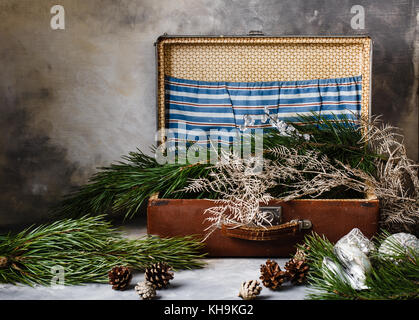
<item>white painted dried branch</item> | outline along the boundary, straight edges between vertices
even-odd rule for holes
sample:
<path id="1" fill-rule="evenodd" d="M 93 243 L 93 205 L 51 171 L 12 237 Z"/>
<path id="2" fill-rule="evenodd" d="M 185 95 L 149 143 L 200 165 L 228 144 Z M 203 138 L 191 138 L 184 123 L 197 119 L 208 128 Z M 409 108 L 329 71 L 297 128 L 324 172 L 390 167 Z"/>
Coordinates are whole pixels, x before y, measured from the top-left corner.
<path id="1" fill-rule="evenodd" d="M 266 217 L 261 214 L 259 208 L 261 203 L 267 204 L 272 198 L 267 192 L 269 188 L 280 185 L 286 186 L 288 191 L 279 199 L 287 201 L 307 196 L 315 198 L 337 187 L 342 186 L 363 193 L 373 190 L 380 202 L 381 216 L 380 220 L 383 226 L 391 230 L 399 229 L 409 232 L 414 225 L 419 223 L 419 190 L 418 165 L 408 158 L 402 137 L 398 132 L 397 128 L 380 124 L 377 118 L 370 122 L 364 122 L 360 127 L 367 128 L 360 143 L 366 143 L 378 154 L 383 156 L 385 160 L 376 159 L 377 173 L 373 176 L 359 169 L 353 168 L 338 161 L 329 158 L 314 151 L 308 151 L 302 154 L 293 149 L 289 149 L 283 146 L 276 147 L 268 151 L 275 154 L 279 161 L 273 162 L 259 158 L 242 159 L 237 156 L 224 156 L 221 161 L 214 166 L 209 179 L 195 179 L 183 190 L 197 192 L 207 191 L 218 193 L 220 200 L 215 201 L 217 206 L 209 208 L 205 211 L 211 224 L 208 235 L 222 224 L 226 223 L 234 226 L 247 225 L 261 226 L 267 224 Z M 263 173 L 255 173 L 254 166 L 263 164 Z"/>
<path id="2" fill-rule="evenodd" d="M 234 154 L 226 155 L 224 154 L 221 158 L 218 163 L 214 165 L 208 179 L 198 179 L 192 180 L 191 184 L 183 190 L 185 191 L 198 192 L 207 191 L 219 194 L 219 200 L 214 200 L 216 206 L 206 209 L 204 214 L 208 214 L 207 220 L 212 224 L 206 229 L 207 233 L 206 238 L 215 230 L 224 224 L 234 227 L 245 225 L 250 226 L 263 226 L 271 223 L 264 214 L 260 212 L 259 208 L 261 204 L 266 204 L 273 198 L 266 190 L 276 185 L 275 166 L 271 162 L 260 157 L 254 157 L 242 158 Z M 262 165 L 264 170 L 258 170 Z"/>
<path id="3" fill-rule="evenodd" d="M 408 158 L 403 141 L 403 136 L 399 133 L 397 128 L 379 123 L 378 119 L 361 124 L 366 128 L 361 143 L 367 143 L 376 154 L 383 156 L 385 160 L 376 159 L 376 165 L 377 171 L 374 177 L 361 170 L 352 168 L 338 161 L 333 161 L 312 151 L 300 154 L 295 150 L 280 146 L 269 150 L 283 161 L 277 165 L 276 172 L 280 184 L 287 178 L 293 182 L 285 184 L 289 190 L 284 196 L 282 200 L 290 200 L 305 196 L 318 197 L 324 193 L 338 186 L 343 186 L 364 193 L 372 189 L 380 201 L 381 215 L 381 222 L 383 226 L 394 230 L 396 229 L 410 231 L 414 225 L 419 223 L 419 190 L 418 165 Z M 311 179 L 307 179 L 307 173 L 315 176 Z"/>
<path id="4" fill-rule="evenodd" d="M 399 133 L 399 129 L 391 126 L 378 123 L 376 121 L 368 124 L 364 139 L 375 152 L 386 157 L 386 161 L 377 161 L 377 173 L 374 185 L 375 193 L 380 200 L 381 212 L 381 219 L 384 225 L 401 230 L 410 231 L 412 226 L 419 223 L 419 191 L 418 164 L 408 158 L 406 149 L 403 140 L 403 135 Z"/>
<path id="5" fill-rule="evenodd" d="M 289 149 L 285 147 L 281 147 L 278 149 L 272 150 L 281 161 L 278 162 L 275 169 L 279 185 L 283 185 L 287 187 L 288 191 L 286 191 L 281 199 L 287 201 L 307 196 L 315 198 L 332 189 L 342 185 L 354 190 L 361 192 L 366 192 L 369 186 L 366 182 L 362 182 L 369 176 L 361 170 L 351 168 L 338 161 L 332 161 L 325 156 L 314 151 L 310 151 L 300 154 L 294 149 Z M 308 179 L 308 174 L 312 177 Z"/>

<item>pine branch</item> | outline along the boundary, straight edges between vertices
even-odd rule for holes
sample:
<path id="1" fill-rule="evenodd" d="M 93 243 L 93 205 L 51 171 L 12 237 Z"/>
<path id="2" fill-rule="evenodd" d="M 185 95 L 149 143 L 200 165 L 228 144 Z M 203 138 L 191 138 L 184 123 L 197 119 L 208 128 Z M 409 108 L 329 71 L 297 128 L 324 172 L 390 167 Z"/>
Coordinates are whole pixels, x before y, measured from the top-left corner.
<path id="1" fill-rule="evenodd" d="M 297 129 L 301 135 L 306 134 L 310 135 L 310 140 L 306 140 L 294 134 L 289 137 L 283 136 L 277 130 L 271 130 L 264 139 L 264 148 L 268 150 L 281 146 L 298 150 L 302 152 L 315 151 L 327 156 L 330 159 L 338 160 L 353 167 L 360 169 L 367 173 L 374 174 L 375 170 L 375 163 L 376 159 L 380 159 L 381 155 L 370 148 L 364 141 L 363 127 L 366 123 L 359 121 L 355 121 L 345 116 L 338 117 L 334 114 L 330 119 L 318 113 L 313 112 L 312 115 L 298 115 L 297 119 Z"/>
<path id="2" fill-rule="evenodd" d="M 295 150 L 296 157 L 303 158 L 311 153 L 320 159 L 328 159 L 329 165 L 320 170 L 331 169 L 339 179 L 334 181 L 332 176 L 326 172 L 319 176 L 316 170 L 296 166 L 281 172 L 290 176 L 278 178 L 279 183 L 266 191 L 273 197 L 287 199 L 299 197 L 316 197 L 320 196 L 324 199 L 353 198 L 363 197 L 366 189 L 374 188 L 381 205 L 381 216 L 384 227 L 409 231 L 419 220 L 419 189 L 418 166 L 407 158 L 407 154 L 399 133 L 391 126 L 380 126 L 376 120 L 368 121 L 354 121 L 348 118 L 334 116 L 330 119 L 315 113 L 309 116 L 300 116 L 300 123 L 297 130 L 290 125 L 286 126 L 293 129 L 285 135 L 276 130 L 271 130 L 264 135 L 264 158 L 284 167 L 289 159 L 280 154 L 285 150 Z M 156 192 L 162 198 L 202 198 L 219 199 L 222 193 L 196 186 L 186 189 L 190 180 L 209 179 L 210 167 L 209 163 L 195 164 L 171 164 L 159 165 L 154 159 L 139 150 L 123 157 L 124 161 L 100 169 L 88 183 L 66 196 L 63 201 L 53 208 L 54 213 L 64 217 L 77 217 L 87 214 L 91 215 L 116 212 L 129 218 L 138 213 L 142 204 Z M 292 185 L 300 189 L 305 188 L 302 192 L 293 192 Z M 316 182 L 321 188 L 317 190 L 310 181 Z M 314 160 L 306 164 L 311 167 Z M 185 191 L 196 191 L 191 194 Z"/>
<path id="3" fill-rule="evenodd" d="M 87 183 L 69 194 L 59 203 L 52 208 L 53 213 L 61 217 L 79 217 L 87 214 L 94 215 L 113 212 L 121 212 L 126 218 L 130 218 L 136 214 L 145 200 L 156 193 L 160 193 L 160 197 L 185 198 L 189 196 L 183 192 L 174 192 L 186 186 L 189 178 L 207 176 L 207 164 L 169 164 L 161 165 L 157 163 L 155 159 L 138 150 L 123 157 L 124 162 L 119 162 L 108 167 L 102 167 Z M 199 198 L 203 195 L 188 195 Z"/>
<path id="4" fill-rule="evenodd" d="M 308 247 L 306 251 L 308 262 L 310 266 L 310 271 L 308 280 L 312 290 L 308 297 L 309 299 L 324 300 L 338 299 L 377 300 L 402 299 L 415 299 L 419 298 L 419 254 L 411 249 L 407 251 L 397 242 L 393 242 L 394 253 L 383 258 L 378 252 L 374 252 L 371 257 L 373 269 L 368 275 L 367 273 L 366 284 L 370 289 L 364 290 L 355 290 L 335 273 L 331 270 L 324 267 L 323 260 L 326 256 L 339 265 L 341 264 L 333 252 L 333 244 L 325 238 L 313 233 L 312 235 L 306 236 L 304 246 L 298 246 L 303 250 Z M 377 247 L 390 234 L 383 232 L 376 240 Z M 397 264 L 393 261 L 402 261 Z"/>
<path id="5" fill-rule="evenodd" d="M 9 234 L 0 236 L 0 283 L 21 283 L 31 285 L 36 284 L 49 285 L 54 274 L 50 273 L 53 266 L 61 266 L 65 273 L 65 285 L 81 284 L 91 282 L 107 282 L 107 272 L 116 265 L 125 265 L 137 270 L 143 270 L 153 262 L 164 261 L 176 269 L 186 269 L 202 267 L 204 263 L 199 259 L 205 256 L 202 252 L 203 244 L 192 237 L 169 238 L 147 237 L 135 240 L 124 239 L 121 232 L 114 228 L 100 216 L 94 217 L 84 217 L 77 219 L 66 219 L 47 224 L 34 228 L 29 228 L 15 235 Z"/>
<path id="6" fill-rule="evenodd" d="M 219 194 L 212 192 L 199 192 L 193 193 L 178 191 L 184 189 L 188 184 L 189 179 L 207 178 L 209 173 L 209 164 L 171 164 L 159 165 L 154 158 L 146 155 L 142 151 L 138 150 L 122 157 L 123 161 L 112 164 L 108 167 L 99 168 L 100 171 L 93 175 L 87 184 L 80 187 L 64 197 L 62 201 L 52 208 L 53 213 L 62 217 L 79 217 L 86 214 L 94 215 L 113 212 L 120 212 L 128 218 L 134 216 L 139 210 L 142 204 L 152 195 L 158 192 L 162 198 L 217 198 Z M 265 157 L 275 160 L 275 154 L 266 151 L 281 145 L 300 150 L 315 150 L 323 154 L 328 155 L 331 160 L 335 158 L 369 172 L 373 170 L 371 162 L 374 157 L 359 141 L 363 136 L 350 120 L 343 119 L 336 123 L 319 115 L 314 114 L 310 116 L 302 116 L 300 122 L 304 123 L 297 128 L 300 132 L 309 134 L 312 138 L 309 142 L 294 135 L 288 137 L 282 136 L 276 131 L 272 130 L 264 136 Z M 346 195 L 339 190 L 336 194 Z M 279 194 L 273 190 L 273 197 Z M 323 130 L 317 130 L 320 125 Z"/>

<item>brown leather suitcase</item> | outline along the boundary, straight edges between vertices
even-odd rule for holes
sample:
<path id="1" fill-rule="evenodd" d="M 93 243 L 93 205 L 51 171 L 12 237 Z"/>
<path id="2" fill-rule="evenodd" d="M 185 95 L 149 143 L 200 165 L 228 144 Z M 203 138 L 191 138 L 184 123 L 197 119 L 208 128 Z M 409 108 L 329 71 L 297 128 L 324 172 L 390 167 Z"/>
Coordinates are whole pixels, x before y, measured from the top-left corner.
<path id="1" fill-rule="evenodd" d="M 282 207 L 283 221 L 290 221 L 294 219 L 310 221 L 313 227 L 309 229 L 299 229 L 277 236 L 275 240 L 247 240 L 227 235 L 221 230 L 214 231 L 205 242 L 206 246 L 205 250 L 211 256 L 245 256 L 288 257 L 295 249 L 295 244 L 301 241 L 308 232 L 314 231 L 327 237 L 330 241 L 334 242 L 354 228 L 358 228 L 368 237 L 372 237 L 377 230 L 379 207 L 378 200 L 295 200 L 286 202 L 274 201 L 269 205 Z M 203 214 L 204 210 L 214 204 L 209 200 L 179 199 L 161 199 L 155 198 L 149 200 L 147 215 L 147 233 L 167 237 L 186 235 L 195 235 L 204 236 L 204 230 L 208 225 Z"/>
<path id="2" fill-rule="evenodd" d="M 158 128 L 166 127 L 164 76 L 168 75 L 179 78 L 196 79 L 207 81 L 281 81 L 341 77 L 362 75 L 362 117 L 368 117 L 370 109 L 371 55 L 371 38 L 364 37 L 270 37 L 257 34 L 250 36 L 233 36 L 205 37 L 189 36 L 161 36 L 156 43 L 157 65 L 157 84 Z M 369 238 L 378 230 L 379 202 L 373 195 L 366 195 L 364 199 L 338 199 L 295 200 L 286 202 L 274 200 L 268 206 L 280 208 L 282 224 L 272 230 L 254 232 L 250 230 L 222 228 L 213 232 L 206 242 L 205 250 L 211 256 L 265 256 L 288 257 L 295 249 L 295 244 L 301 241 L 306 233 L 314 231 L 334 242 L 354 228 L 358 228 Z M 160 199 L 156 196 L 149 199 L 147 211 L 147 233 L 167 237 L 189 235 L 204 236 L 207 223 L 203 214 L 206 208 L 214 206 L 211 200 L 176 199 Z M 296 59 L 289 59 L 290 55 Z"/>

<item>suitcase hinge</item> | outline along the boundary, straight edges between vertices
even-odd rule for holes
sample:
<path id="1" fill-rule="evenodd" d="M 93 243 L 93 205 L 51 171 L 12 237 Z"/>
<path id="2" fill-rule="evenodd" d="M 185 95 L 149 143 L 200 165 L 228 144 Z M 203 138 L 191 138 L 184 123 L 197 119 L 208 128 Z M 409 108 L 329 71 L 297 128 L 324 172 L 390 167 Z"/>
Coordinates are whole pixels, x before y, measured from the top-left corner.
<path id="1" fill-rule="evenodd" d="M 260 30 L 252 30 L 248 32 L 248 36 L 264 36 L 264 33 Z"/>

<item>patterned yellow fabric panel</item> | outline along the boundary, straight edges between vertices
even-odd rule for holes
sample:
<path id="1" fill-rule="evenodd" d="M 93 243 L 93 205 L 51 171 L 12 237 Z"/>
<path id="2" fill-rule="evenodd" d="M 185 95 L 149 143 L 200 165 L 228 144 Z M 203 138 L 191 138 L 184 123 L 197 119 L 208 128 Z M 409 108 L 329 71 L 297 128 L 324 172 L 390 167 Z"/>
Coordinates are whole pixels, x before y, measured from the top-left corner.
<path id="1" fill-rule="evenodd" d="M 276 45 L 266 44 L 258 45 L 254 44 L 250 45 L 228 44 L 221 46 L 216 46 L 207 44 L 179 45 L 167 46 L 165 64 L 166 75 L 179 78 L 208 81 L 252 82 L 259 81 L 289 81 L 348 77 L 362 74 L 362 45 L 336 45 L 314 44 L 310 45 L 302 44 Z"/>

